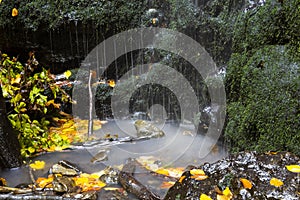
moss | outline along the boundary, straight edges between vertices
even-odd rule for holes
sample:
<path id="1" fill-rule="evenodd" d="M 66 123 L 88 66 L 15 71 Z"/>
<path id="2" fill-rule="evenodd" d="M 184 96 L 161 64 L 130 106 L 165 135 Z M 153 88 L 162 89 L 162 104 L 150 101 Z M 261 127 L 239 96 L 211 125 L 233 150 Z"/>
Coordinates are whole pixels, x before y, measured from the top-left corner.
<path id="1" fill-rule="evenodd" d="M 125 0 L 117 1 L 94 1 L 72 0 L 66 0 L 62 1 L 50 0 L 45 1 L 41 0 L 36 0 L 34 1 L 3 1 L 0 5 L 0 26 L 5 27 L 24 27 L 30 30 L 38 30 L 40 27 L 45 26 L 50 29 L 55 29 L 61 26 L 65 23 L 69 23 L 71 21 L 80 21 L 85 24 L 91 22 L 100 27 L 105 27 L 108 29 L 118 31 L 126 29 L 139 23 L 139 20 L 145 8 L 142 1 Z M 18 16 L 14 17 L 11 16 L 11 11 L 13 8 L 17 8 L 19 12 Z"/>
<path id="2" fill-rule="evenodd" d="M 226 138 L 232 145 L 235 151 L 239 150 L 256 150 L 261 152 L 271 150 L 287 150 L 299 154 L 299 142 L 294 139 L 299 137 L 299 97 L 300 93 L 299 66 L 299 60 L 289 51 L 290 46 L 284 46 L 279 45 L 275 46 L 265 46 L 255 52 L 253 56 L 248 57 L 248 61 L 242 65 L 237 65 L 233 60 L 229 66 L 233 70 L 228 72 L 228 76 L 236 78 L 230 81 L 235 88 L 231 90 L 231 94 L 228 106 L 228 123 L 226 127 Z M 258 64 L 263 60 L 263 66 L 258 68 Z M 232 59 L 239 59 L 239 57 L 233 57 Z M 240 61 L 240 64 L 244 62 Z M 236 74 L 236 76 L 231 75 Z"/>

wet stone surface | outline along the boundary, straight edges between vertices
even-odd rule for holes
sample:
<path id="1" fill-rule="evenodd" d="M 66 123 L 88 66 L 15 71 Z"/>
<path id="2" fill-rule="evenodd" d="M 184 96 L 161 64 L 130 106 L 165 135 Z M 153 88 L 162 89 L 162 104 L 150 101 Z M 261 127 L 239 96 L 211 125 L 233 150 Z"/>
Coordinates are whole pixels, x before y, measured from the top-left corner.
<path id="1" fill-rule="evenodd" d="M 212 199 L 217 199 L 217 194 L 221 191 L 228 187 L 232 193 L 232 199 L 273 199 L 296 200 L 300 198 L 300 178 L 299 174 L 288 171 L 286 167 L 288 165 L 299 165 L 300 161 L 298 157 L 288 152 L 273 152 L 262 154 L 258 154 L 254 152 L 241 152 L 241 153 L 231 155 L 212 164 L 207 163 L 197 167 L 189 166 L 188 170 L 195 168 L 203 170 L 208 177 L 206 180 L 196 180 L 191 177 L 190 171 L 186 171 L 179 180 L 168 192 L 164 199 L 167 200 L 182 199 L 186 200 L 191 199 L 199 199 L 200 195 L 203 194 L 209 195 Z M 277 187 L 269 183 L 272 178 L 280 179 L 283 183 L 283 185 Z M 252 189 L 245 188 L 240 180 L 242 178 L 249 180 L 252 184 Z"/>
<path id="2" fill-rule="evenodd" d="M 149 122 L 147 121 L 142 120 L 138 120 L 134 122 L 135 129 L 136 127 L 137 135 L 138 137 L 142 137 L 144 136 L 156 138 L 161 137 L 162 137 L 166 134 L 164 132 Z"/>

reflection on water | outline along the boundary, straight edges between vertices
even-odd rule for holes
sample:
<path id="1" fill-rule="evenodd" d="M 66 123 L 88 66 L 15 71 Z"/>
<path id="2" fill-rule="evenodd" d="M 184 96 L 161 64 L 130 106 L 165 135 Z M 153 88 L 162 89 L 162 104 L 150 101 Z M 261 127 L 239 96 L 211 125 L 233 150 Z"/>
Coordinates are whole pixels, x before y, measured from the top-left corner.
<path id="1" fill-rule="evenodd" d="M 215 140 L 207 138 L 204 143 L 205 136 L 195 134 L 193 125 L 191 124 L 176 126 L 169 124 L 157 124 L 157 127 L 161 128 L 166 134 L 163 138 L 155 138 L 147 140 L 132 142 L 102 147 L 95 147 L 86 149 L 68 150 L 61 152 L 56 152 L 44 154 L 37 157 L 31 160 L 42 160 L 46 162 L 45 169 L 34 171 L 35 178 L 47 176 L 48 171 L 51 166 L 61 160 L 67 160 L 78 165 L 81 170 L 88 173 L 98 172 L 108 166 L 114 166 L 124 164 L 128 157 L 137 158 L 141 156 L 154 156 L 157 160 L 161 162 L 162 166 L 181 167 L 185 167 L 189 165 L 193 165 L 197 166 L 206 162 L 214 162 L 226 156 L 226 152 L 223 147 L 215 145 L 214 146 Z M 95 132 L 95 135 L 99 137 L 103 137 L 107 134 L 113 135 L 117 134 L 119 138 L 127 136 L 136 136 L 136 132 L 133 120 L 123 120 L 119 121 L 111 121 L 103 126 L 99 131 Z M 19 169 L 9 170 L 1 170 L 0 177 L 4 178 L 8 181 L 8 185 L 13 187 L 18 184 L 31 182 L 28 166 L 25 166 Z M 103 151 L 103 149 L 107 149 L 107 155 L 108 159 L 101 162 L 96 162 L 92 163 L 91 160 L 99 151 Z M 159 182 L 154 178 L 149 180 L 149 176 L 143 180 L 142 175 L 140 181 L 144 184 L 155 188 L 159 188 Z M 163 195 L 167 190 L 161 190 L 159 195 Z"/>

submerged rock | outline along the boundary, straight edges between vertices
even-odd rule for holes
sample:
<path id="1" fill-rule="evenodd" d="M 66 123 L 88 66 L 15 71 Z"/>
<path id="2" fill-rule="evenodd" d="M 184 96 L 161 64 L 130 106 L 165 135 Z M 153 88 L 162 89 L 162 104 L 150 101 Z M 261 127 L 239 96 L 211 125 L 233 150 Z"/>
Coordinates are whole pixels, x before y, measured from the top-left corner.
<path id="1" fill-rule="evenodd" d="M 140 137 L 145 137 L 143 136 L 150 137 L 156 137 L 154 138 L 162 137 L 166 134 L 161 130 L 149 122 L 142 120 L 138 120 L 136 121 L 135 121 L 134 125 L 137 131 L 137 136 Z"/>
<path id="2" fill-rule="evenodd" d="M 96 155 L 95 153 L 95 157 L 94 155 L 90 162 L 94 163 L 99 162 L 105 161 L 108 160 L 108 155 L 107 157 L 108 150 L 106 149 L 101 149 Z"/>
<path id="3" fill-rule="evenodd" d="M 288 171 L 286 167 L 288 165 L 300 165 L 300 159 L 295 155 L 288 152 L 274 152 L 262 154 L 258 154 L 254 152 L 241 152 L 241 153 L 230 155 L 230 156 L 212 164 L 207 163 L 195 168 L 203 170 L 208 177 L 203 180 L 197 180 L 191 176 L 191 171 L 186 171 L 182 176 L 168 192 L 164 199 L 167 200 L 180 199 L 184 200 L 199 199 L 201 194 L 205 194 L 214 199 L 228 187 L 232 193 L 232 199 L 276 199 L 295 200 L 300 198 L 299 189 L 300 178 L 298 174 Z M 273 177 L 283 182 L 283 185 L 279 186 L 272 185 L 270 181 Z M 246 185 L 240 180 L 247 179 L 251 184 Z"/>

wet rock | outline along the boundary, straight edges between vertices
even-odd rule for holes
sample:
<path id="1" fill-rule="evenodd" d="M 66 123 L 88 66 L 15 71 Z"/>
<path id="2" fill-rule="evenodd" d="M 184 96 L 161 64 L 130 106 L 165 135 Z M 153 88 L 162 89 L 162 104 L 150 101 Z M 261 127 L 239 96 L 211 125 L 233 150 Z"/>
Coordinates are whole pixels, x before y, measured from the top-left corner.
<path id="1" fill-rule="evenodd" d="M 71 192 L 75 192 L 76 190 L 75 184 L 74 180 L 68 177 L 64 176 L 55 176 L 53 182 L 52 180 L 53 190 L 56 192 L 60 193 Z"/>
<path id="2" fill-rule="evenodd" d="M 105 161 L 109 159 L 108 158 L 107 154 L 108 150 L 104 149 L 101 149 L 96 155 L 95 153 L 95 157 L 94 155 L 90 162 L 94 163 L 99 162 Z"/>
<path id="3" fill-rule="evenodd" d="M 56 164 L 55 164 L 49 169 L 49 173 L 52 174 L 59 174 L 67 176 L 75 176 L 80 174 L 81 172 L 81 170 L 74 164 L 70 162 L 63 160 L 61 161 L 60 161 Z"/>
<path id="4" fill-rule="evenodd" d="M 283 199 L 287 200 L 300 198 L 299 191 L 299 187 L 300 179 L 298 175 L 287 170 L 285 165 L 292 165 L 290 164 L 300 165 L 300 159 L 295 155 L 288 152 L 276 152 L 261 154 L 253 152 L 242 152 L 237 154 L 233 154 L 221 160 L 211 164 L 206 163 L 196 168 L 202 169 L 208 177 L 207 179 L 198 181 L 191 177 L 190 171 L 186 171 L 182 176 L 186 177 L 183 179 L 179 179 L 173 187 L 168 192 L 164 200 L 178 199 L 182 199 L 186 200 L 191 199 L 199 199 L 200 195 L 203 194 L 209 195 L 212 199 L 217 199 L 217 191 L 223 191 L 227 186 L 231 191 L 234 199 Z M 271 178 L 276 178 L 281 180 L 284 184 L 280 187 L 276 187 L 270 184 Z M 241 183 L 240 178 L 244 178 L 248 180 L 252 183 L 252 189 L 244 188 L 243 184 Z M 188 169 L 192 169 L 191 165 Z"/>
<path id="5" fill-rule="evenodd" d="M 137 136 L 140 137 L 146 136 L 158 138 L 158 137 L 162 137 L 166 134 L 164 132 L 155 126 L 153 125 L 149 122 L 142 120 L 137 120 L 134 124 L 135 127 L 137 131 Z"/>
<path id="6" fill-rule="evenodd" d="M 118 184 L 118 177 L 119 171 L 109 166 L 104 169 L 104 174 L 100 176 L 100 180 L 105 183 L 108 184 Z"/>

